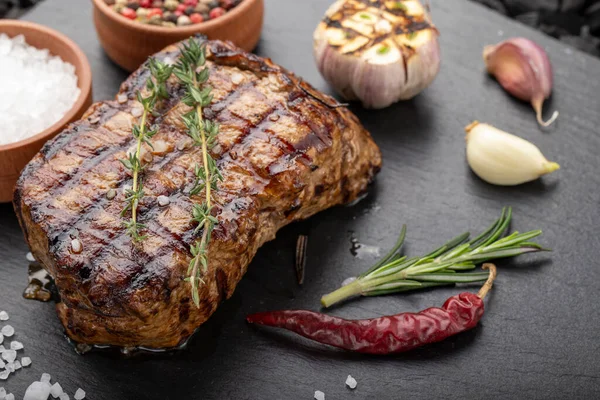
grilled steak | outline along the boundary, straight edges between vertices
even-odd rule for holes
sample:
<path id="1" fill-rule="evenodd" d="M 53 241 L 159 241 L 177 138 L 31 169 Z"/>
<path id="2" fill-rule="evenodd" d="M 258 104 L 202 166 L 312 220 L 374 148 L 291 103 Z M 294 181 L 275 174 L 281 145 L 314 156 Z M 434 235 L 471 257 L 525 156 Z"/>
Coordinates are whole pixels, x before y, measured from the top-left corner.
<path id="1" fill-rule="evenodd" d="M 147 239 L 135 245 L 125 231 L 120 213 L 125 204 L 123 188 L 131 184 L 131 176 L 119 161 L 135 143 L 131 131 L 139 105 L 135 99 L 136 91 L 144 88 L 149 75 L 148 67 L 142 66 L 123 83 L 115 101 L 96 103 L 87 112 L 83 119 L 72 124 L 40 151 L 24 170 L 15 190 L 14 205 L 26 238 L 36 259 L 41 262 L 54 279 L 61 297 L 57 312 L 69 336 L 75 341 L 90 344 L 167 348 L 179 345 L 214 312 L 220 301 L 230 297 L 259 247 L 275 237 L 277 230 L 293 221 L 303 219 L 331 206 L 351 201 L 364 191 L 380 167 L 380 151 L 354 115 L 289 72 L 266 59 L 246 53 L 229 43 L 211 41 L 206 44 L 214 99 L 204 110 L 204 118 L 219 122 L 221 129 L 213 154 L 224 178 L 215 197 L 219 223 L 215 229 L 209 247 L 209 269 L 200 288 L 200 308 L 195 307 L 190 297 L 190 284 L 184 280 L 191 257 L 189 246 L 198 237 L 189 218 L 193 202 L 202 202 L 202 197 L 189 197 L 189 191 L 194 182 L 193 166 L 201 161 L 201 149 L 191 145 L 179 116 L 190 110 L 181 101 L 182 90 L 174 77 L 168 84 L 170 98 L 160 104 L 153 122 L 159 131 L 153 139 L 154 151 L 143 173 L 145 196 L 139 207 L 139 220 L 147 225 Z M 162 60 L 176 60 L 180 50 L 174 44 L 155 56 Z M 170 204 L 161 207 L 156 200 L 159 195 L 169 196 Z"/>

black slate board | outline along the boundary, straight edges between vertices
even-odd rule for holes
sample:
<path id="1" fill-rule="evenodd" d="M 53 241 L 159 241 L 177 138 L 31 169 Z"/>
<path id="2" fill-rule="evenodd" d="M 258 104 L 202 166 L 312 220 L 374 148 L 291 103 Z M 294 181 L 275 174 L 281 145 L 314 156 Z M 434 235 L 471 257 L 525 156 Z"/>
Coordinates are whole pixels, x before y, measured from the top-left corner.
<path id="1" fill-rule="evenodd" d="M 224 303 L 183 352 L 151 356 L 142 354 L 128 358 L 112 353 L 77 355 L 66 341 L 52 305 L 21 299 L 26 280 L 26 246 L 10 205 L 0 205 L 0 308 L 11 312 L 11 321 L 34 364 L 0 385 L 22 396 L 27 385 L 47 370 L 71 393 L 81 385 L 93 399 L 311 399 L 316 388 L 325 392 L 328 399 L 447 399 L 451 398 L 538 399 L 600 399 L 599 329 L 600 313 L 597 296 L 600 290 L 599 191 L 600 61 L 565 46 L 472 3 L 460 0 L 433 0 L 433 16 L 442 34 L 443 68 L 435 83 L 416 99 L 379 111 L 366 112 L 356 105 L 351 106 L 382 147 L 385 165 L 367 199 L 353 207 L 340 207 L 322 213 L 308 221 L 285 228 L 259 252 L 232 299 Z M 373 259 L 357 259 L 350 254 L 351 236 L 368 245 L 391 246 L 402 223 L 409 224 L 407 252 L 415 255 L 445 241 L 458 232 L 481 229 L 498 216 L 503 205 L 514 206 L 514 230 L 543 229 L 542 243 L 554 249 L 552 254 L 529 256 L 510 262 L 500 262 L 499 279 L 487 303 L 487 313 L 478 328 L 447 341 L 403 355 L 383 357 L 353 355 L 319 346 L 289 335 L 246 326 L 244 316 L 253 311 L 284 308 L 318 308 L 318 296 L 335 288 L 343 279 L 363 271 Z M 547 108 L 561 110 L 557 126 L 545 133 L 537 128 L 531 107 L 510 98 L 483 71 L 481 47 L 518 34 L 537 40 L 548 50 L 555 67 L 556 94 Z M 476 118 L 532 140 L 551 158 L 561 164 L 561 171 L 540 181 L 513 188 L 499 188 L 485 184 L 470 172 L 464 160 L 463 127 Z M 330 91 L 315 68 L 312 58 L 312 33 L 329 0 L 269 0 L 263 36 L 257 52 L 294 71 L 320 89 Z M 111 98 L 126 75 L 106 58 L 95 37 L 89 1 L 46 0 L 25 18 L 43 23 L 70 35 L 86 51 L 94 71 L 94 93 L 96 100 Z M 448 288 L 390 297 L 361 299 L 330 311 L 335 315 L 354 318 L 417 310 L 440 303 L 460 289 Z M 295 240 L 299 233 L 310 234 L 305 285 L 298 287 L 293 267 Z M 358 389 L 350 392 L 343 383 L 349 373 L 358 380 Z"/>

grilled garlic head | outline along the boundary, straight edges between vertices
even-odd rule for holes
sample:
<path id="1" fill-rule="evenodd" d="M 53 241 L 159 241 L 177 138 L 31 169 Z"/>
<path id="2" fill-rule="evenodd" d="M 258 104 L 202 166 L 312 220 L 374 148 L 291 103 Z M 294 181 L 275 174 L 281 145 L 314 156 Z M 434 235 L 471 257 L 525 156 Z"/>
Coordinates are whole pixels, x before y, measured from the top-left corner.
<path id="1" fill-rule="evenodd" d="M 367 0 L 338 0 L 328 10 L 314 33 L 314 53 L 319 70 L 327 81 L 347 100 L 360 100 L 366 108 L 382 108 L 400 100 L 410 99 L 430 85 L 439 71 L 440 61 L 439 45 L 437 40 L 438 32 L 432 23 L 427 9 L 417 0 L 395 1 Z"/>

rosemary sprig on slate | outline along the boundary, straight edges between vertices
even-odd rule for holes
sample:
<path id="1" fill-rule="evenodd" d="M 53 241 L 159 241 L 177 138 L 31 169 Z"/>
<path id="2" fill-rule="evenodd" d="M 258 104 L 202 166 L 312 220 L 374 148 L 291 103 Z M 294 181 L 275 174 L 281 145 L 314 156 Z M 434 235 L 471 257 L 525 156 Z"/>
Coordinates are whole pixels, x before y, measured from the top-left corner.
<path id="1" fill-rule="evenodd" d="M 145 228 L 144 224 L 139 222 L 137 216 L 137 210 L 139 202 L 144 196 L 143 183 L 140 174 L 143 170 L 144 166 L 140 157 L 142 146 L 145 143 L 152 147 L 151 138 L 157 133 L 157 129 L 151 129 L 148 120 L 149 115 L 152 114 L 157 101 L 168 97 L 168 93 L 166 87 L 166 82 L 171 75 L 173 67 L 163 63 L 153 58 L 149 58 L 148 65 L 150 70 L 151 76 L 147 81 L 146 87 L 149 92 L 148 96 L 144 97 L 140 91 L 136 92 L 137 99 L 143 108 L 139 124 L 132 125 L 132 133 L 136 141 L 135 151 L 128 154 L 128 158 L 120 160 L 124 167 L 131 171 L 133 180 L 131 189 L 126 189 L 125 194 L 127 203 L 120 215 L 124 216 L 128 211 L 132 211 L 129 220 L 124 221 L 127 232 L 134 241 L 142 241 L 146 236 L 139 232 Z"/>
<path id="2" fill-rule="evenodd" d="M 204 85 L 209 78 L 209 69 L 205 66 L 206 58 L 204 45 L 200 45 L 197 41 L 192 39 L 183 44 L 180 58 L 174 69 L 174 73 L 185 89 L 185 93 L 182 99 L 183 103 L 193 109 L 181 117 L 189 134 L 195 145 L 202 148 L 202 165 L 196 164 L 194 169 L 195 181 L 190 193 L 191 196 L 204 192 L 204 199 L 202 203 L 193 205 L 192 214 L 192 221 L 197 224 L 196 233 L 202 230 L 202 235 L 190 248 L 192 256 L 187 273 L 187 279 L 191 285 L 191 292 L 194 303 L 199 307 L 199 283 L 203 282 L 202 276 L 208 269 L 208 247 L 213 229 L 218 222 L 217 218 L 213 214 L 214 200 L 212 196 L 217 189 L 217 183 L 223 179 L 210 152 L 214 145 L 219 131 L 219 125 L 203 118 L 203 108 L 209 105 L 212 100 L 212 87 Z"/>
<path id="3" fill-rule="evenodd" d="M 451 285 L 456 283 L 479 282 L 488 279 L 489 272 L 466 273 L 462 271 L 475 269 L 476 265 L 487 261 L 547 250 L 530 240 L 542 234 L 541 229 L 522 233 L 514 232 L 507 236 L 503 236 L 509 225 L 512 214 L 511 207 L 503 208 L 501 217 L 484 232 L 470 241 L 470 233 L 463 233 L 425 256 L 409 258 L 400 254 L 407 227 L 403 226 L 399 239 L 391 251 L 367 271 L 360 275 L 355 281 L 321 298 L 322 306 L 328 307 L 338 302 L 357 295 L 374 296 L 402 292 L 436 286 Z"/>

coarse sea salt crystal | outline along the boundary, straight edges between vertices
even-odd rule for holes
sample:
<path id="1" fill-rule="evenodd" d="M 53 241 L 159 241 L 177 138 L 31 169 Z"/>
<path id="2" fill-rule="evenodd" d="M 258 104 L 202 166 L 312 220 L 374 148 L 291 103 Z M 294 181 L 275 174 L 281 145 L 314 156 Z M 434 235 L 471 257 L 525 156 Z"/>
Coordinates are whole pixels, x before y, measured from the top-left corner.
<path id="1" fill-rule="evenodd" d="M 22 343 L 18 341 L 12 341 L 10 344 L 10 348 L 13 350 L 22 350 L 24 347 Z"/>
<path id="2" fill-rule="evenodd" d="M 39 382 L 35 381 L 27 389 L 23 400 L 47 400 L 50 393 L 50 385 L 44 382 Z"/>
<path id="3" fill-rule="evenodd" d="M 58 57 L 50 55 L 48 49 L 38 49 L 28 45 L 22 35 L 11 38 L 4 34 L 0 34 L 0 87 L 2 91 L 0 98 L 0 119 L 2 126 L 0 133 L 0 145 L 13 143 L 32 136 L 51 126 L 63 117 L 66 112 L 70 110 L 80 94 L 80 90 L 77 85 L 77 77 L 73 65 L 66 63 Z"/>
<path id="4" fill-rule="evenodd" d="M 8 393 L 5 398 L 5 400 L 15 400 L 15 398 L 14 394 L 10 393 Z"/>
<path id="5" fill-rule="evenodd" d="M 2 358 L 8 363 L 12 363 L 16 359 L 16 355 L 17 355 L 15 350 L 4 350 L 6 351 L 2 352 Z"/>
<path id="6" fill-rule="evenodd" d="M 51 380 L 51 375 L 47 373 L 43 373 L 41 377 L 40 381 L 44 383 L 49 383 Z"/>
<path id="7" fill-rule="evenodd" d="M 348 375 L 348 376 L 345 383 L 350 389 L 354 389 L 357 387 L 357 383 L 356 379 L 355 379 L 350 375 Z"/>
<path id="8" fill-rule="evenodd" d="M 31 252 L 28 252 L 26 255 L 26 257 L 27 261 L 31 262 L 35 262 L 36 261 Z"/>
<path id="9" fill-rule="evenodd" d="M 0 360 L 0 369 L 5 368 L 5 364 L 3 360 L 1 358 Z"/>
<path id="10" fill-rule="evenodd" d="M 61 385 L 57 382 L 51 386 L 50 393 L 51 394 L 53 398 L 58 398 L 63 392 Z"/>
<path id="11" fill-rule="evenodd" d="M 0 321 L 5 321 L 9 319 L 9 314 L 5 311 L 0 311 Z"/>
<path id="12" fill-rule="evenodd" d="M 66 393 L 62 393 L 59 398 L 59 400 L 70 400 L 70 398 L 68 394 Z"/>
<path id="13" fill-rule="evenodd" d="M 22 357 L 21 361 L 21 365 L 24 367 L 27 367 L 31 365 L 32 363 L 32 361 L 30 357 Z"/>
<path id="14" fill-rule="evenodd" d="M 76 400 L 80 400 L 84 399 L 86 395 L 85 391 L 80 388 L 79 387 L 74 395 L 74 399 Z"/>
<path id="15" fill-rule="evenodd" d="M 14 362 L 8 362 L 5 368 L 11 373 L 15 372 L 15 367 Z"/>
<path id="16" fill-rule="evenodd" d="M 324 392 L 317 390 L 314 394 L 314 399 L 317 400 L 325 400 L 325 396 Z"/>
<path id="17" fill-rule="evenodd" d="M 4 380 L 8 379 L 9 374 L 10 376 L 10 371 L 6 370 L 2 370 L 4 371 L 0 371 L 0 380 Z"/>
<path id="18" fill-rule="evenodd" d="M 1 344 L 4 340 L 4 337 L 2 333 L 0 331 L 0 342 Z M 4 346 L 2 345 L 0 345 L 0 354 L 3 350 L 4 352 Z"/>
<path id="19" fill-rule="evenodd" d="M 3 399 L 6 395 L 7 393 L 4 387 L 0 387 L 0 399 Z"/>
<path id="20" fill-rule="evenodd" d="M 5 325 L 0 331 L 0 333 L 4 335 L 6 337 L 11 337 L 14 333 L 15 332 L 13 327 L 10 325 Z"/>
<path id="21" fill-rule="evenodd" d="M 20 362 L 20 361 L 17 360 L 14 362 L 15 370 L 18 370 L 22 368 L 22 366 Z"/>

